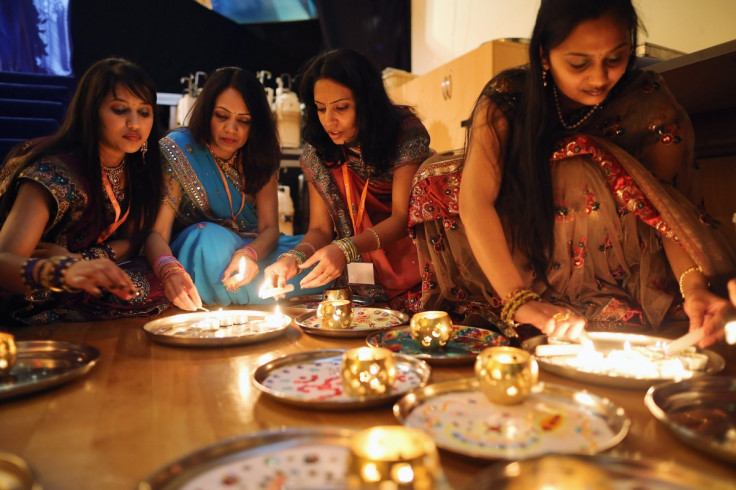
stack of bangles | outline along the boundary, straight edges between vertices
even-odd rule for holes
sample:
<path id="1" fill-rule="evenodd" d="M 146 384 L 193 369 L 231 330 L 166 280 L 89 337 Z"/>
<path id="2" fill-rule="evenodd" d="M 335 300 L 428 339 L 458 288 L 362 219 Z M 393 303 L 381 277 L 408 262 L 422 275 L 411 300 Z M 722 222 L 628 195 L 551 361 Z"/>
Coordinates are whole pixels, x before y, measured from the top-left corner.
<path id="1" fill-rule="evenodd" d="M 334 240 L 332 243 L 338 246 L 338 247 L 342 252 L 346 259 L 346 263 L 358 262 L 361 259 L 354 241 L 351 237 L 347 237 L 342 239 Z"/>
<path id="2" fill-rule="evenodd" d="M 279 255 L 277 261 L 285 257 L 291 257 L 299 265 L 306 261 L 307 257 L 305 253 L 299 250 L 293 249 Z"/>
<path id="3" fill-rule="evenodd" d="M 541 297 L 530 289 L 527 288 L 523 289 L 518 289 L 513 291 L 507 295 L 502 302 L 503 306 L 500 315 L 501 321 L 508 325 L 513 326 L 515 323 L 513 319 L 517 311 L 521 306 L 530 301 L 541 301 Z"/>
<path id="4" fill-rule="evenodd" d="M 158 277 L 161 283 L 165 283 L 167 279 L 176 274 L 185 273 L 186 271 L 180 262 L 174 257 L 170 255 L 161 255 L 156 260 L 153 267 L 156 277 Z"/>
<path id="5" fill-rule="evenodd" d="M 308 257 L 306 253 L 302 250 L 298 250 L 296 247 L 305 247 L 309 249 L 312 255 L 316 252 L 315 246 L 310 243 L 304 241 L 297 244 L 295 248 L 286 252 L 281 254 L 277 259 L 278 260 L 284 257 L 291 257 L 299 265 L 306 261 Z"/>
<path id="6" fill-rule="evenodd" d="M 254 264 L 258 262 L 258 256 L 257 252 L 253 247 L 249 246 L 244 246 L 236 251 L 234 254 L 235 255 L 241 254 L 253 260 Z"/>
<path id="7" fill-rule="evenodd" d="M 108 245 L 104 243 L 99 244 L 91 246 L 79 252 L 83 259 L 84 260 L 93 260 L 95 259 L 106 258 L 116 262 L 116 255 L 113 249 Z"/>
<path id="8" fill-rule="evenodd" d="M 79 259 L 63 256 L 55 256 L 47 259 L 33 258 L 25 260 L 21 266 L 21 277 L 25 285 L 32 290 L 47 289 L 53 292 L 67 292 L 78 291 L 66 285 L 66 273 L 73 264 L 79 261 Z"/>

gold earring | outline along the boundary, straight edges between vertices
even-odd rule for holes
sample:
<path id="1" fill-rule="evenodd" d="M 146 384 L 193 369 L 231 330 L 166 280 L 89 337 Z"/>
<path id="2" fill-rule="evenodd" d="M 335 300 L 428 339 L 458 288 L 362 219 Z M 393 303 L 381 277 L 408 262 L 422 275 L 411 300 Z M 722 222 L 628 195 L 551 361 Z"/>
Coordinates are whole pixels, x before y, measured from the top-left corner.
<path id="1" fill-rule="evenodd" d="M 547 81 L 547 77 L 548 69 L 543 68 L 542 71 L 542 79 L 543 87 L 547 87 L 548 83 Z"/>
<path id="2" fill-rule="evenodd" d="M 145 157 L 146 154 L 148 150 L 148 141 L 146 140 L 141 147 L 142 164 L 143 162 L 144 166 L 146 162 Z"/>

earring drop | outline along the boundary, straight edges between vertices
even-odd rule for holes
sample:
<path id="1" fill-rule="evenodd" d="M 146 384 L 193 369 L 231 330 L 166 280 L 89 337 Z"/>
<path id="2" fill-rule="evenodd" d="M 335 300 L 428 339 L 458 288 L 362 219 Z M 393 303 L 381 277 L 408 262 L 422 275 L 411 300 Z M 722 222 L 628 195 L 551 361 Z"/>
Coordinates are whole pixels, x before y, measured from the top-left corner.
<path id="1" fill-rule="evenodd" d="M 144 165 L 146 163 L 145 156 L 148 150 L 148 141 L 146 140 L 141 147 L 140 152 L 141 150 L 142 161 Z"/>
<path id="2" fill-rule="evenodd" d="M 547 80 L 547 76 L 548 70 L 543 68 L 542 73 L 542 79 L 543 87 L 547 87 L 548 83 Z"/>

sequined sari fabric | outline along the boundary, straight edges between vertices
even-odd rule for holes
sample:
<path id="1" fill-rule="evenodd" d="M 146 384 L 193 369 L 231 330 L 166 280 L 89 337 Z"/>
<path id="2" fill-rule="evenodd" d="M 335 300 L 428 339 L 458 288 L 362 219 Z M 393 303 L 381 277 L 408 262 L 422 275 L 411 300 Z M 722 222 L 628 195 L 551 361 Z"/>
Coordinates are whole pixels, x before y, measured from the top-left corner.
<path id="1" fill-rule="evenodd" d="M 736 253 L 697 204 L 701 203 L 691 122 L 658 75 L 646 71 L 633 73 L 610 97 L 589 121 L 575 132 L 561 133 L 550 159 L 555 213 L 554 241 L 548 276 L 552 289 L 533 276 L 528 260 L 516 251 L 513 257 L 527 284 L 547 300 L 568 305 L 591 322 L 607 328 L 657 329 L 666 317 L 684 317 L 677 282 L 667 262 L 661 241 L 664 236 L 679 243 L 712 278 L 726 276 L 736 271 Z M 434 156 L 422 165 L 414 178 L 410 199 L 410 226 L 418 247 L 422 281 L 422 308 L 445 309 L 461 316 L 476 313 L 495 321 L 502 303 L 473 257 L 458 211 L 458 195 L 462 176 L 463 150 Z M 484 94 L 510 119 L 516 107 L 526 69 L 518 69 L 497 76 L 484 88 Z"/>
<path id="2" fill-rule="evenodd" d="M 398 138 L 398 154 L 390 170 L 380 173 L 362 158 L 359 147 L 344 147 L 345 161 L 340 165 L 334 165 L 321 158 L 312 146 L 307 145 L 301 157 L 301 164 L 306 180 L 312 184 L 324 201 L 333 220 L 338 238 L 354 236 L 384 220 L 391 214 L 392 198 L 393 170 L 408 165 L 418 165 L 431 155 L 428 132 L 415 116 L 407 114 L 403 121 L 401 133 Z M 358 293 L 383 301 L 390 300 L 393 307 L 406 311 L 415 311 L 419 304 L 417 290 L 420 282 L 416 248 L 408 235 L 385 248 L 361 256 L 363 262 L 370 262 L 374 265 L 375 285 L 351 285 Z M 349 210 L 344 175 L 350 179 L 348 186 L 354 215 L 357 215 L 362 191 L 367 180 L 368 185 L 362 221 L 353 226 Z M 343 174 L 342 165 L 347 165 L 347 172 Z"/>
<path id="3" fill-rule="evenodd" d="M 74 254 L 98 242 L 98 238 L 105 228 L 115 221 L 115 213 L 112 205 L 103 191 L 104 220 L 98 223 L 91 210 L 100 204 L 92 202 L 91 184 L 80 159 L 73 155 L 64 153 L 46 156 L 27 163 L 21 158 L 12 158 L 16 153 L 19 157 L 28 150 L 33 143 L 29 142 L 16 149 L 0 172 L 0 194 L 14 196 L 22 181 L 33 181 L 42 186 L 57 205 L 40 240 L 62 246 Z M 87 293 L 53 293 L 49 291 L 38 291 L 24 295 L 10 295 L 3 292 L 4 310 L 0 313 L 15 323 L 36 324 L 66 321 L 89 321 L 155 315 L 166 309 L 168 305 L 161 284 L 141 257 L 118 264 L 131 278 L 140 293 L 134 300 L 125 301 L 107 292 L 95 297 Z M 111 240 L 123 238 L 124 224 L 111 236 Z M 120 203 L 124 209 L 129 204 L 125 200 Z"/>

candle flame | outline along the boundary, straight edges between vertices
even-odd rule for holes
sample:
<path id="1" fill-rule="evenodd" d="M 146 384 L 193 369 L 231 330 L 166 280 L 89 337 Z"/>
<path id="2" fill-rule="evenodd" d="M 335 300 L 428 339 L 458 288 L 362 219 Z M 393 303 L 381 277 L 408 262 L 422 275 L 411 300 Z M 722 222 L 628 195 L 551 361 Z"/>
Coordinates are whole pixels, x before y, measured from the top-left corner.
<path id="1" fill-rule="evenodd" d="M 241 257 L 239 264 L 239 270 L 235 277 L 238 282 L 243 280 L 243 279 L 245 275 L 246 266 L 246 262 L 245 257 Z"/>
<path id="2" fill-rule="evenodd" d="M 730 320 L 725 326 L 725 336 L 726 342 L 730 345 L 736 344 L 736 320 Z"/>

